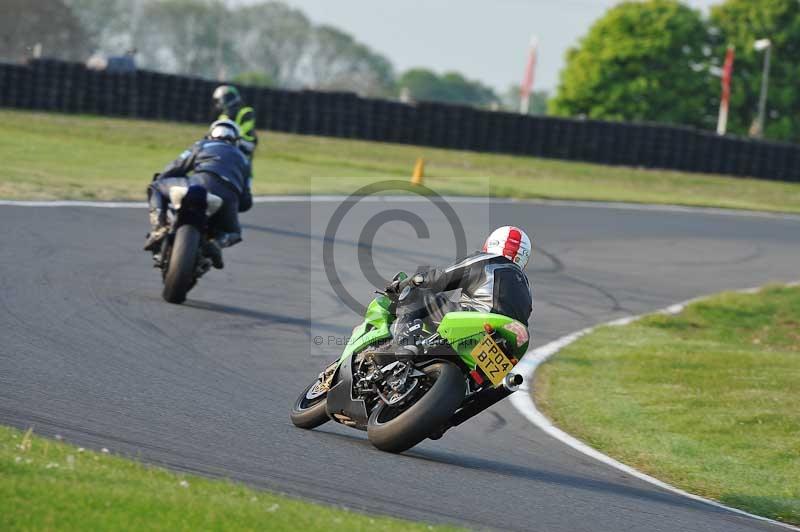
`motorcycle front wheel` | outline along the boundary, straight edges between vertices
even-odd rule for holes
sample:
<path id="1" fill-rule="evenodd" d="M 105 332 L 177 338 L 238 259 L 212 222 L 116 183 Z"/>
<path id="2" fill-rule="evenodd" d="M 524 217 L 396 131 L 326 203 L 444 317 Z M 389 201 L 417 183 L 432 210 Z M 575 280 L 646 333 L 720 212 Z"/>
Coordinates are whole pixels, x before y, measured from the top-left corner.
<path id="1" fill-rule="evenodd" d="M 456 365 L 449 362 L 437 362 L 422 369 L 429 378 L 434 380 L 431 386 L 420 399 L 404 410 L 400 410 L 383 403 L 377 406 L 371 413 L 368 423 L 367 431 L 370 442 L 380 450 L 395 453 L 400 453 L 416 445 L 441 429 L 449 420 L 462 403 L 466 392 L 465 379 L 461 371 Z"/>
<path id="2" fill-rule="evenodd" d="M 318 379 L 307 387 L 295 402 L 290 414 L 290 419 L 295 426 L 305 429 L 313 429 L 329 421 L 326 409 L 327 390 L 323 390 L 321 381 Z"/>

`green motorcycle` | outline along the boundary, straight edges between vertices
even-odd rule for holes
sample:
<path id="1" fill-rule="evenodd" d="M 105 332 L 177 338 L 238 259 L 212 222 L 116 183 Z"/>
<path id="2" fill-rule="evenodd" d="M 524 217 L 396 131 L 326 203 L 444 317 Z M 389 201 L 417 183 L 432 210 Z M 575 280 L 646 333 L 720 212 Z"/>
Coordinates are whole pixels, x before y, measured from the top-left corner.
<path id="1" fill-rule="evenodd" d="M 290 417 L 295 426 L 306 429 L 316 428 L 330 420 L 367 432 L 369 440 L 378 449 L 398 454 L 427 439 L 439 439 L 450 428 L 457 426 L 511 394 L 522 384 L 522 376 L 513 372 L 513 367 L 527 350 L 529 338 L 526 326 L 511 318 L 493 313 L 454 311 L 445 313 L 437 325 L 432 318 L 436 295 L 410 284 L 399 294 L 381 293 L 368 305 L 363 322 L 354 329 L 340 358 L 324 370 L 300 395 L 293 406 Z M 399 310 L 411 307 L 426 309 L 424 318 L 403 323 L 404 331 L 398 331 L 396 316 Z M 394 280 L 403 280 L 408 277 L 400 272 Z"/>

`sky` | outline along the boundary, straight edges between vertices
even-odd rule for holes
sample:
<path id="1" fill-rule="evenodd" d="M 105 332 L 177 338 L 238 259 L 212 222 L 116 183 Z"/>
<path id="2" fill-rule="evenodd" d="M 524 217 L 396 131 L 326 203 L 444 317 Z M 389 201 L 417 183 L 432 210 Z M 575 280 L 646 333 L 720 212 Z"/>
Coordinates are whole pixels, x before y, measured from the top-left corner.
<path id="1" fill-rule="evenodd" d="M 412 67 L 427 67 L 438 72 L 456 70 L 472 79 L 477 79 L 503 93 L 512 83 L 519 83 L 523 75 L 531 36 L 535 34 L 539 40 L 539 51 L 534 88 L 553 90 L 557 85 L 565 54 L 605 11 L 617 2 L 613 0 L 284 0 L 287 4 L 300 9 L 314 22 L 333 25 L 346 31 L 362 42 L 389 58 L 399 72 Z M 691 0 L 684 2 L 695 8 L 705 10 L 720 0 Z"/>

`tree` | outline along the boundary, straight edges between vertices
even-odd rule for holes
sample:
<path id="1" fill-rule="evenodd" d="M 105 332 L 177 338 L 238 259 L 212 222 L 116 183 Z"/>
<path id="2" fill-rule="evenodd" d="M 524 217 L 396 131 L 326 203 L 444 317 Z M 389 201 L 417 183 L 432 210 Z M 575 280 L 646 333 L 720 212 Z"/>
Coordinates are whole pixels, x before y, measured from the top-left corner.
<path id="1" fill-rule="evenodd" d="M 330 26 L 314 26 L 303 13 L 280 2 L 265 1 L 240 7 L 229 7 L 221 0 L 143 0 L 142 19 L 149 23 L 138 25 L 133 41 L 140 54 L 141 64 L 146 67 L 212 78 L 233 78 L 242 73 L 262 73 L 264 77 L 255 81 L 273 83 L 290 88 L 307 87 L 332 90 L 351 90 L 370 95 L 384 95 L 392 91 L 394 76 L 392 67 L 387 59 L 354 40 L 352 36 Z M 72 0 L 86 2 L 98 0 Z"/>
<path id="2" fill-rule="evenodd" d="M 106 55 L 118 55 L 133 48 L 133 34 L 139 22 L 143 0 L 64 0 L 80 21 L 94 47 Z"/>
<path id="3" fill-rule="evenodd" d="M 283 86 L 297 88 L 303 84 L 300 74 L 300 66 L 310 45 L 313 26 L 306 16 L 300 11 L 278 2 L 261 2 L 256 4 L 243 7 L 235 10 L 231 16 L 232 31 L 236 36 L 235 48 L 240 57 L 245 69 L 251 71 L 260 71 Z"/>
<path id="4" fill-rule="evenodd" d="M 359 93 L 369 95 L 388 95 L 394 88 L 394 75 L 391 63 L 386 58 L 353 39 L 353 37 L 333 27 L 323 25 L 314 29 L 311 46 L 308 51 L 308 86 L 319 89 L 334 90 L 353 90 Z"/>
<path id="5" fill-rule="evenodd" d="M 711 21 L 714 49 L 714 58 L 717 65 L 722 62 L 727 45 L 734 44 L 736 54 L 732 80 L 729 122 L 729 131 L 746 135 L 756 115 L 762 75 L 763 52 L 754 51 L 753 42 L 761 38 L 769 38 L 772 42 L 772 56 L 765 126 L 765 137 L 800 142 L 800 93 L 797 89 L 798 72 L 800 72 L 800 3 L 796 0 L 729 0 L 711 9 Z"/>
<path id="6" fill-rule="evenodd" d="M 491 88 L 475 80 L 468 80 L 461 74 L 457 72 L 447 72 L 440 78 L 447 95 L 446 101 L 454 103 L 462 103 L 479 106 L 487 106 L 498 101 L 497 96 Z"/>
<path id="7" fill-rule="evenodd" d="M 235 33 L 228 29 L 229 12 L 221 0 L 149 0 L 143 5 L 142 18 L 148 22 L 139 26 L 134 36 L 134 44 L 140 54 L 142 66 L 163 69 L 181 74 L 195 75 L 210 78 L 224 78 L 240 71 L 239 58 L 234 48 Z"/>
<path id="8" fill-rule="evenodd" d="M 707 113 L 711 96 L 706 56 L 708 32 L 700 13 L 674 0 L 649 0 L 642 2 L 624 2 L 612 8 L 592 26 L 577 48 L 569 49 L 556 96 L 550 102 L 550 111 L 559 115 L 618 120 L 653 121 L 701 126 L 708 125 L 712 119 Z"/>
<path id="9" fill-rule="evenodd" d="M 232 78 L 231 81 L 236 84 L 257 87 L 274 87 L 277 85 L 274 79 L 260 71 L 247 71 L 239 74 Z"/>
<path id="10" fill-rule="evenodd" d="M 415 68 L 406 71 L 400 77 L 398 81 L 398 85 L 407 90 L 409 94 L 414 100 L 421 101 L 445 101 L 448 96 L 437 74 L 429 70 L 421 68 Z"/>
<path id="11" fill-rule="evenodd" d="M 544 90 L 534 90 L 530 96 L 529 115 L 547 115 L 548 100 L 550 96 L 548 91 Z M 506 110 L 512 112 L 519 112 L 520 108 L 520 86 L 517 84 L 511 84 L 502 96 L 502 107 Z"/>
<path id="12" fill-rule="evenodd" d="M 31 56 L 35 45 L 41 44 L 44 57 L 81 61 L 86 59 L 92 47 L 86 32 L 78 19 L 69 7 L 61 0 L 41 0 L 33 2 L 29 0 L 1 0 L 0 5 L 0 57 L 8 60 L 19 61 Z"/>
<path id="13" fill-rule="evenodd" d="M 441 76 L 429 70 L 421 68 L 415 68 L 404 72 L 398 81 L 398 86 L 408 91 L 412 99 L 419 101 L 434 101 L 464 105 L 487 106 L 499 100 L 491 88 L 477 81 L 469 80 L 459 73 L 455 72 L 448 72 Z"/>

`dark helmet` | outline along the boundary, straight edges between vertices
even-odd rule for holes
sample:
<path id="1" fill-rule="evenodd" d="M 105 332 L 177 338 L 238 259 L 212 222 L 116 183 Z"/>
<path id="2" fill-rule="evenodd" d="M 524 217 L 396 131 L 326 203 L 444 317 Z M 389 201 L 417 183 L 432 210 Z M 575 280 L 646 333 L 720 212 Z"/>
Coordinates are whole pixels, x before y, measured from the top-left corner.
<path id="1" fill-rule="evenodd" d="M 213 98 L 216 108 L 221 112 L 225 112 L 230 109 L 241 104 L 242 100 L 239 92 L 233 85 L 221 85 L 214 90 Z"/>
<path id="2" fill-rule="evenodd" d="M 234 144 L 240 139 L 240 130 L 237 124 L 231 120 L 218 120 L 212 123 L 206 136 L 207 139 L 225 141 Z"/>

